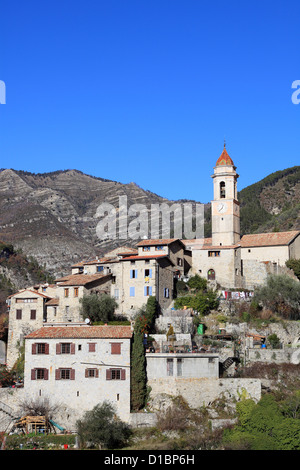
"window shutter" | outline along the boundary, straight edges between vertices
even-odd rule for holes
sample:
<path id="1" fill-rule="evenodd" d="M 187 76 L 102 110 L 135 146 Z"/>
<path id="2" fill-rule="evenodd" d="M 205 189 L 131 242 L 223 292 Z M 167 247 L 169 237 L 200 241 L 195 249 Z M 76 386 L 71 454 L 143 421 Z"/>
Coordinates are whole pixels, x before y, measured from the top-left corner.
<path id="1" fill-rule="evenodd" d="M 31 380 L 35 380 L 36 378 L 36 373 L 35 369 L 31 369 Z"/>
<path id="2" fill-rule="evenodd" d="M 106 372 L 106 380 L 111 380 L 111 369 L 107 369 Z"/>
<path id="3" fill-rule="evenodd" d="M 111 354 L 121 354 L 121 343 L 111 343 Z"/>
<path id="4" fill-rule="evenodd" d="M 96 350 L 96 343 L 89 343 L 89 352 L 95 352 Z"/>
<path id="5" fill-rule="evenodd" d="M 147 286 L 144 286 L 144 296 L 147 296 Z"/>
<path id="6" fill-rule="evenodd" d="M 61 354 L 61 345 L 62 344 L 58 343 L 56 345 L 56 354 Z"/>
<path id="7" fill-rule="evenodd" d="M 70 380 L 75 380 L 75 369 L 71 369 L 70 372 Z"/>
<path id="8" fill-rule="evenodd" d="M 99 371 L 97 368 L 95 371 L 95 377 L 98 378 L 99 376 Z"/>
<path id="9" fill-rule="evenodd" d="M 32 346 L 32 354 L 36 354 L 36 345 L 37 347 L 36 343 L 33 343 Z"/>
<path id="10" fill-rule="evenodd" d="M 126 378 L 126 370 L 125 369 L 121 369 L 121 380 L 125 380 Z"/>
<path id="11" fill-rule="evenodd" d="M 55 372 L 55 380 L 60 380 L 61 378 L 60 369 L 56 369 Z"/>
<path id="12" fill-rule="evenodd" d="M 135 287 L 130 287 L 130 297 L 134 297 L 135 295 Z"/>
<path id="13" fill-rule="evenodd" d="M 71 343 L 71 354 L 75 354 L 75 343 Z"/>
<path id="14" fill-rule="evenodd" d="M 49 345 L 47 342 L 45 345 L 45 354 L 49 354 Z"/>
<path id="15" fill-rule="evenodd" d="M 152 278 L 152 269 L 149 269 L 149 277 Z"/>
<path id="16" fill-rule="evenodd" d="M 133 276 L 133 270 L 130 270 L 130 277 L 132 280 Z"/>
<path id="17" fill-rule="evenodd" d="M 139 277 L 138 276 L 138 270 L 135 270 L 135 278 Z"/>
<path id="18" fill-rule="evenodd" d="M 48 369 L 44 369 L 44 380 L 48 380 L 49 375 L 48 371 L 49 373 Z"/>
<path id="19" fill-rule="evenodd" d="M 85 370 L 85 376 L 86 378 L 89 377 L 89 370 L 87 367 Z"/>
<path id="20" fill-rule="evenodd" d="M 149 295 L 152 296 L 152 286 L 149 286 Z"/>

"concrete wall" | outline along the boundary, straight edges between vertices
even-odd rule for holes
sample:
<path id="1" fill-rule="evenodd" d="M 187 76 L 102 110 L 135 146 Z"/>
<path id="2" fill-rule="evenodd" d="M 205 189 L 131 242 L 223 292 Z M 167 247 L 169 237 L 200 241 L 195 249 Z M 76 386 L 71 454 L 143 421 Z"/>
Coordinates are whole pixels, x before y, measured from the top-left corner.
<path id="1" fill-rule="evenodd" d="M 204 405 L 206 406 L 210 404 L 215 400 L 223 396 L 228 399 L 240 400 L 242 396 L 259 401 L 261 397 L 261 381 L 258 379 L 242 379 L 230 378 L 226 379 L 210 378 L 201 378 L 169 377 L 167 378 L 154 378 L 150 380 L 148 384 L 151 388 L 151 392 L 150 397 L 153 398 L 161 394 L 166 394 L 174 396 L 181 395 L 192 408 L 198 408 Z"/>
<path id="2" fill-rule="evenodd" d="M 161 378 L 172 381 L 173 377 L 198 378 L 217 378 L 219 375 L 219 362 L 217 354 L 211 354 L 207 353 L 203 354 L 195 353 L 146 353 L 147 373 L 147 377 L 149 381 L 155 380 Z"/>

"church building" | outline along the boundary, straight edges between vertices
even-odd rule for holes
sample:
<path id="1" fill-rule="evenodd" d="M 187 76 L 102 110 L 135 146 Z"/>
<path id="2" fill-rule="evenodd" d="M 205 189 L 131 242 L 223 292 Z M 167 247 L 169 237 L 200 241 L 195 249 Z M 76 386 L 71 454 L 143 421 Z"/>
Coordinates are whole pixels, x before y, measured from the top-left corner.
<path id="1" fill-rule="evenodd" d="M 240 232 L 240 204 L 237 198 L 237 180 L 239 176 L 236 171 L 236 167 L 228 154 L 224 143 L 224 149 L 216 163 L 212 177 L 214 190 L 213 194 L 214 198 L 211 202 L 212 238 L 188 240 L 183 240 L 187 249 L 191 250 L 192 256 L 192 265 L 191 274 L 198 274 L 226 289 L 233 288 L 239 288 L 251 290 L 264 283 L 268 274 L 281 274 L 286 273 L 292 275 L 292 271 L 287 268 L 285 264 L 288 259 L 295 258 L 300 258 L 300 231 L 278 232 L 245 235 L 241 237 Z"/>

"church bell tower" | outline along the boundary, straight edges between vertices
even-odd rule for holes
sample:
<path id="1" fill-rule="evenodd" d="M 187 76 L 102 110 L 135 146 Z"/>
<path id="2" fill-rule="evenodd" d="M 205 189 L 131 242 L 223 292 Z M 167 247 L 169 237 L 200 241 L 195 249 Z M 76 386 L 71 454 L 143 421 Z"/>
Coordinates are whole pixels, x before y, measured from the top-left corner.
<path id="1" fill-rule="evenodd" d="M 214 185 L 214 198 L 211 204 L 212 232 L 212 246 L 230 246 L 234 245 L 240 241 L 240 206 L 237 200 L 237 179 L 239 176 L 236 172 L 236 168 L 226 149 L 226 145 L 224 142 L 224 148 L 222 153 L 216 163 L 212 177 Z"/>

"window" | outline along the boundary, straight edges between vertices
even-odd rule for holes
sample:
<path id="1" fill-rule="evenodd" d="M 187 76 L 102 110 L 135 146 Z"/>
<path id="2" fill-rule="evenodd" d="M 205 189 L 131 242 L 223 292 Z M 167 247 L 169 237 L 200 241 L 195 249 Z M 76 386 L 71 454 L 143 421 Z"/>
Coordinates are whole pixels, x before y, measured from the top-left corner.
<path id="1" fill-rule="evenodd" d="M 144 286 L 144 296 L 151 296 L 152 294 L 152 286 Z"/>
<path id="2" fill-rule="evenodd" d="M 65 288 L 64 291 L 64 295 L 65 297 L 69 297 L 69 288 Z"/>
<path id="3" fill-rule="evenodd" d="M 183 360 L 181 359 L 177 359 L 177 376 L 182 376 L 182 366 Z"/>
<path id="4" fill-rule="evenodd" d="M 126 370 L 124 369 L 119 369 L 113 368 L 115 369 L 107 369 L 106 372 L 106 380 L 125 380 L 126 378 Z"/>
<path id="5" fill-rule="evenodd" d="M 58 343 L 56 346 L 56 354 L 75 354 L 75 344 L 73 343 Z"/>
<path id="6" fill-rule="evenodd" d="M 182 258 L 177 258 L 177 264 L 178 266 L 182 266 L 183 265 L 182 260 Z"/>
<path id="7" fill-rule="evenodd" d="M 173 376 L 173 359 L 167 359 L 167 376 Z"/>
<path id="8" fill-rule="evenodd" d="M 31 369 L 31 380 L 48 380 L 48 369 L 42 368 Z"/>
<path id="9" fill-rule="evenodd" d="M 119 299 L 119 289 L 114 289 L 114 297 L 115 299 Z"/>
<path id="10" fill-rule="evenodd" d="M 148 246 L 146 246 L 142 248 L 142 250 L 143 252 L 150 251 L 150 247 Z"/>
<path id="11" fill-rule="evenodd" d="M 221 181 L 223 182 L 220 182 L 220 198 L 224 198 L 226 197 L 225 186 L 225 182 Z"/>
<path id="12" fill-rule="evenodd" d="M 78 297 L 79 289 L 78 287 L 74 287 L 74 297 Z"/>
<path id="13" fill-rule="evenodd" d="M 208 257 L 220 257 L 220 251 L 208 251 Z"/>
<path id="14" fill-rule="evenodd" d="M 32 354 L 49 354 L 49 344 L 47 343 L 33 343 L 32 346 Z"/>
<path id="15" fill-rule="evenodd" d="M 169 298 L 169 288 L 164 288 L 164 296 L 165 298 Z"/>
<path id="16" fill-rule="evenodd" d="M 37 302 L 37 298 L 17 298 L 16 301 L 16 303 L 35 303 Z"/>
<path id="17" fill-rule="evenodd" d="M 88 343 L 88 351 L 91 352 L 95 352 L 96 350 L 96 343 Z"/>
<path id="18" fill-rule="evenodd" d="M 97 272 L 102 272 L 104 270 L 104 266 L 97 266 Z"/>
<path id="19" fill-rule="evenodd" d="M 134 297 L 135 295 L 135 287 L 130 287 L 130 297 Z"/>
<path id="20" fill-rule="evenodd" d="M 144 277 L 147 278 L 152 278 L 152 269 L 145 269 L 144 272 Z"/>
<path id="21" fill-rule="evenodd" d="M 130 270 L 130 277 L 131 279 L 139 277 L 138 276 L 138 272 L 135 268 L 135 270 Z"/>
<path id="22" fill-rule="evenodd" d="M 30 313 L 30 319 L 32 320 L 36 320 L 36 310 L 31 310 Z"/>
<path id="23" fill-rule="evenodd" d="M 22 311 L 21 309 L 17 309 L 16 312 L 16 318 L 17 320 L 21 320 L 22 318 Z"/>
<path id="24" fill-rule="evenodd" d="M 74 380 L 75 378 L 75 370 L 70 368 L 63 368 L 61 369 L 57 369 L 55 372 L 55 376 L 56 380 Z"/>
<path id="25" fill-rule="evenodd" d="M 165 248 L 162 246 L 156 246 L 155 249 L 157 251 L 161 251 Z"/>
<path id="26" fill-rule="evenodd" d="M 89 368 L 85 369 L 85 377 L 88 378 L 98 378 L 99 376 L 99 372 L 97 368 Z"/>
<path id="27" fill-rule="evenodd" d="M 121 354 L 121 343 L 111 343 L 111 354 Z"/>

